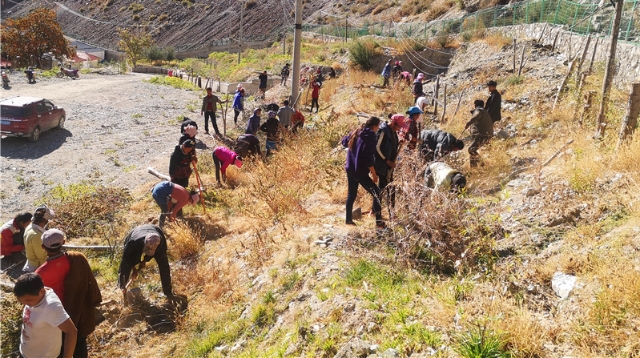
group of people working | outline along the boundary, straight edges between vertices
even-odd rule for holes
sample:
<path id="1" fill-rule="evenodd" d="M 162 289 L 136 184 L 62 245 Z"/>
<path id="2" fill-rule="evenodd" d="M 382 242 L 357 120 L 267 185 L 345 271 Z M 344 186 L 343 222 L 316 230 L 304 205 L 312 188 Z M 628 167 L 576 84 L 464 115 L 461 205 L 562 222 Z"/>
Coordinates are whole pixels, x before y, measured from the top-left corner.
<path id="1" fill-rule="evenodd" d="M 92 333 L 103 318 L 97 308 L 101 305 L 102 295 L 88 260 L 82 253 L 65 249 L 66 234 L 59 229 L 49 228 L 55 216 L 54 211 L 44 206 L 35 209 L 34 213 L 21 213 L 2 226 L 1 236 L 2 242 L 2 255 L 12 260 L 16 256 L 26 255 L 26 262 L 22 269 L 23 273 L 14 284 L 13 292 L 19 302 L 23 304 L 20 349 L 21 356 L 26 358 L 37 357 L 88 357 L 87 337 Z M 130 231 L 125 238 L 123 254 L 119 270 L 118 285 L 123 292 L 124 304 L 127 305 L 126 291 L 131 282 L 150 259 L 154 259 L 158 262 L 163 292 L 169 298 L 173 297 L 167 254 L 166 238 L 159 227 L 152 225 L 141 225 Z"/>
<path id="2" fill-rule="evenodd" d="M 405 114 L 391 114 L 386 122 L 375 116 L 371 117 L 358 128 L 343 138 L 342 145 L 348 149 L 345 168 L 348 185 L 348 193 L 346 203 L 346 225 L 355 225 L 353 218 L 353 205 L 356 199 L 358 186 L 362 187 L 373 196 L 372 211 L 376 218 L 376 227 L 380 229 L 386 228 L 381 211 L 383 193 L 387 195 L 389 205 L 393 206 L 395 198 L 395 189 L 389 185 L 393 180 L 393 174 L 398 162 L 398 158 L 402 145 L 406 143 L 408 152 L 417 148 L 426 165 L 424 174 L 425 184 L 432 188 L 444 188 L 456 193 L 466 186 L 466 178 L 460 171 L 449 166 L 443 159 L 447 153 L 464 149 L 464 142 L 450 133 L 436 129 L 420 130 L 423 115 L 426 111 L 427 101 L 420 84 L 412 89 L 416 104 L 409 108 Z M 474 101 L 470 119 L 464 127 L 470 131 L 471 143 L 468 149 L 471 168 L 481 164 L 479 148 L 489 143 L 493 135 L 493 123 L 501 120 L 501 97 L 496 88 L 498 84 L 493 80 L 486 83 L 490 95 L 486 103 L 481 98 Z M 389 60 L 383 71 L 386 86 L 388 78 L 387 74 L 391 73 Z M 423 77 L 419 74 L 417 80 Z"/>

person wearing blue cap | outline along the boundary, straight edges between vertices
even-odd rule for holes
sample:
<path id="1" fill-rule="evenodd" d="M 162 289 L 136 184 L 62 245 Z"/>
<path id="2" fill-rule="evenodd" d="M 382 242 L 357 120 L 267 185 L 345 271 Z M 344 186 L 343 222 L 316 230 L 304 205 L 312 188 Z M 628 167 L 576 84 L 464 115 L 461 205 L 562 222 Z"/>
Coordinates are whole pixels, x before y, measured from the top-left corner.
<path id="1" fill-rule="evenodd" d="M 421 109 L 415 106 L 411 106 L 407 111 L 406 114 L 408 114 L 407 119 L 407 128 L 404 133 L 404 137 L 405 141 L 408 141 L 408 148 L 412 150 L 416 147 L 419 135 L 418 131 L 418 127 L 417 123 L 420 116 L 423 112 Z"/>

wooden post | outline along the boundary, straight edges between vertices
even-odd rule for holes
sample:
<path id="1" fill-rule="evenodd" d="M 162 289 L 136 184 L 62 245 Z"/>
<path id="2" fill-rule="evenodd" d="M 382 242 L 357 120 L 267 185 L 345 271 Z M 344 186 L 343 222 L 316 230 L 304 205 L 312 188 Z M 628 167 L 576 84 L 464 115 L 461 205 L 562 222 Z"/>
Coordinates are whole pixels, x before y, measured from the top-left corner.
<path id="1" fill-rule="evenodd" d="M 640 116 L 640 82 L 636 82 L 631 85 L 631 89 L 627 106 L 627 109 L 622 121 L 618 141 L 616 147 L 616 152 L 621 144 L 626 140 L 628 136 L 632 135 L 637 125 L 639 114 Z"/>
<path id="2" fill-rule="evenodd" d="M 555 50 L 556 44 L 561 30 L 559 29 L 554 39 L 552 46 L 552 51 Z"/>
<path id="3" fill-rule="evenodd" d="M 520 77 L 521 75 L 521 73 L 525 63 L 525 59 L 524 57 L 526 48 L 526 44 L 524 44 L 521 55 L 520 63 L 517 76 Z"/>
<path id="4" fill-rule="evenodd" d="M 597 50 L 598 44 L 598 39 L 596 38 L 594 45 L 592 56 L 591 58 L 589 67 L 587 71 L 588 74 L 591 74 L 594 61 Z"/>
<path id="5" fill-rule="evenodd" d="M 584 100 L 583 109 L 578 123 L 579 123 L 580 127 L 582 127 L 587 111 L 591 108 L 593 99 L 593 94 L 594 96 L 595 91 L 587 91 L 589 92 L 585 95 Z"/>
<path id="6" fill-rule="evenodd" d="M 445 82 L 443 91 L 443 110 L 441 120 L 442 123 L 444 123 L 446 119 L 445 118 L 446 111 L 447 105 L 447 85 Z"/>
<path id="7" fill-rule="evenodd" d="M 455 118 L 459 110 L 461 104 L 462 96 L 463 98 L 463 94 L 461 91 L 460 93 L 457 105 L 453 115 L 452 118 Z"/>
<path id="8" fill-rule="evenodd" d="M 434 96 L 435 99 L 434 104 L 434 117 L 437 118 L 438 107 L 438 103 L 439 85 L 439 80 L 440 76 L 438 75 L 437 74 L 436 80 Z"/>
<path id="9" fill-rule="evenodd" d="M 605 77 L 603 82 L 601 102 L 596 122 L 596 129 L 595 138 L 598 139 L 603 138 L 605 131 L 607 125 L 605 116 L 608 106 L 610 90 L 611 88 L 615 71 L 617 43 L 621 19 L 624 0 L 615 0 L 616 11 L 611 36 L 611 42 L 607 62 L 607 66 L 605 70 Z"/>
<path id="10" fill-rule="evenodd" d="M 580 75 L 581 71 L 581 69 L 583 64 L 589 47 L 591 39 L 591 35 L 588 35 L 584 49 L 576 72 L 576 79 L 577 81 Z"/>
<path id="11" fill-rule="evenodd" d="M 515 76 L 516 72 L 516 40 L 514 37 L 513 42 L 513 73 Z"/>
<path id="12" fill-rule="evenodd" d="M 561 93 L 563 89 L 566 85 L 571 74 L 577 61 L 574 59 L 570 64 L 568 72 L 564 78 L 563 82 L 561 84 L 558 88 L 558 89 L 554 102 L 553 109 L 555 109 L 559 98 Z"/>
<path id="13" fill-rule="evenodd" d="M 586 71 L 581 74 L 579 83 L 577 92 L 580 94 L 582 89 L 582 87 L 585 81 L 587 76 L 588 76 L 588 73 Z"/>

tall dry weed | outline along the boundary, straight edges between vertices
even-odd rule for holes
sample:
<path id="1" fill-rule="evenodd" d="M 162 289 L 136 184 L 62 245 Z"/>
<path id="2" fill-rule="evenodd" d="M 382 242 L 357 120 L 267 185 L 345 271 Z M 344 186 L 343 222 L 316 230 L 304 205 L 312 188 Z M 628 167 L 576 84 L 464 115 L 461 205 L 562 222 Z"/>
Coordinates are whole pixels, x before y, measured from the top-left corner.
<path id="1" fill-rule="evenodd" d="M 396 248 L 396 255 L 403 262 L 441 272 L 468 272 L 479 269 L 492 269 L 494 261 L 493 250 L 495 240 L 503 238 L 503 230 L 497 218 L 483 215 L 473 201 L 445 192 L 431 190 L 426 187 L 423 177 L 424 167 L 417 159 L 412 165 L 405 165 L 397 171 L 394 183 L 397 192 L 395 206 L 391 208 L 388 204 L 383 205 L 389 212 L 394 229 L 390 239 Z"/>
<path id="2" fill-rule="evenodd" d="M 168 247 L 169 255 L 175 259 L 183 260 L 191 258 L 199 254 L 203 250 L 204 238 L 199 229 L 190 227 L 186 222 L 180 221 L 176 221 L 167 224 L 164 228 L 164 230 L 168 237 Z"/>

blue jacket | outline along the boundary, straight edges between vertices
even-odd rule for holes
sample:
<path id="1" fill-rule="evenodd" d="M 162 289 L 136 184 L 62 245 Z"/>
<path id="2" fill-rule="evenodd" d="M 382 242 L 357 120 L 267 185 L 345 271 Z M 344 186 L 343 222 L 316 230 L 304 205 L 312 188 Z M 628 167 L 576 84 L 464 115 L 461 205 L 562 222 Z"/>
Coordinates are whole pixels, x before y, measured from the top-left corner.
<path id="1" fill-rule="evenodd" d="M 348 173 L 360 176 L 368 176 L 370 167 L 374 165 L 374 159 L 376 143 L 376 135 L 370 128 L 366 128 L 361 131 L 352 148 L 348 150 L 345 169 Z M 348 147 L 349 139 L 350 135 L 343 137 L 342 144 L 344 147 Z"/>
<path id="2" fill-rule="evenodd" d="M 386 78 L 389 78 L 391 73 L 391 65 L 389 61 L 384 67 L 382 72 L 381 75 Z"/>
<path id="3" fill-rule="evenodd" d="M 245 134 L 248 134 L 257 135 L 257 132 L 260 126 L 260 118 L 257 114 L 258 109 L 255 109 L 253 115 L 249 118 L 246 129 Z"/>
<path id="4" fill-rule="evenodd" d="M 243 104 L 243 96 L 239 90 L 235 93 L 234 97 L 232 107 L 237 110 L 241 111 L 244 109 Z"/>

